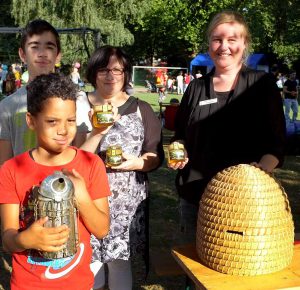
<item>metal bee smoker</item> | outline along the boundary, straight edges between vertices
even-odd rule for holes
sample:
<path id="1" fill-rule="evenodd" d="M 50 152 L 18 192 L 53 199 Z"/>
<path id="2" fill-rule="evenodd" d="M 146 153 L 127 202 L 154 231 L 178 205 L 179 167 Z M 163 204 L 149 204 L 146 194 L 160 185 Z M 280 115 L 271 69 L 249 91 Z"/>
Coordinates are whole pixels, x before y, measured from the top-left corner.
<path id="1" fill-rule="evenodd" d="M 39 187 L 34 187 L 33 191 L 34 201 L 34 218 L 37 220 L 43 217 L 47 216 L 48 220 L 44 225 L 44 227 L 57 227 L 62 225 L 66 225 L 69 227 L 70 231 L 69 237 L 63 249 L 56 252 L 46 252 L 42 251 L 40 252 L 43 257 L 49 259 L 56 259 L 68 257 L 73 255 L 77 252 L 78 236 L 78 212 L 75 206 L 74 191 L 74 187 L 72 181 L 60 171 L 55 171 L 53 175 L 50 175 L 44 179 Z"/>

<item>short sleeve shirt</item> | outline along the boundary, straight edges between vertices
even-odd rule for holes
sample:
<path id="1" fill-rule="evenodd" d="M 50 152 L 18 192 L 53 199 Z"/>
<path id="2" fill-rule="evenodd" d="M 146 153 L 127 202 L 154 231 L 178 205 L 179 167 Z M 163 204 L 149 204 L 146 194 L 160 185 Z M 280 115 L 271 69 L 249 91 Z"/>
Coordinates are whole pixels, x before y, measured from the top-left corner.
<path id="1" fill-rule="evenodd" d="M 39 185 L 46 177 L 63 168 L 70 170 L 74 168 L 83 176 L 89 193 L 93 200 L 105 197 L 110 195 L 110 191 L 104 165 L 100 158 L 96 155 L 73 147 L 77 152 L 76 156 L 70 163 L 59 166 L 47 166 L 36 163 L 30 156 L 29 152 L 26 152 L 5 162 L 0 170 L 0 204 L 20 204 L 20 230 L 25 229 L 28 225 L 28 221 L 33 215 L 32 210 L 28 207 L 28 203 L 33 185 Z M 11 280 L 11 290 L 54 289 L 91 289 L 93 285 L 93 275 L 89 267 L 92 251 L 90 245 L 90 233 L 79 216 L 78 222 L 79 242 L 77 253 L 73 256 L 61 259 L 47 260 L 37 255 L 35 251 L 25 251 L 17 253 L 13 253 L 13 270 Z"/>

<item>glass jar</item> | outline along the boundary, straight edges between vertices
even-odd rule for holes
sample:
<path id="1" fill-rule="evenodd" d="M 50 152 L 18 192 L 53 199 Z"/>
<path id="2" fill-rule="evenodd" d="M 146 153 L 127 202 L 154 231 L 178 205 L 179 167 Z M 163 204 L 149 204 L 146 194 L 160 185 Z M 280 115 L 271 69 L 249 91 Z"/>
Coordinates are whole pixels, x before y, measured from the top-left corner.
<path id="1" fill-rule="evenodd" d="M 94 114 L 93 112 L 92 121 L 92 125 L 96 128 L 100 128 L 107 127 L 113 124 L 114 120 L 113 115 L 114 117 L 114 115 L 112 111 L 112 105 L 108 104 L 104 104 L 106 105 L 94 105 L 93 108 Z"/>
<path id="2" fill-rule="evenodd" d="M 106 151 L 106 162 L 105 160 L 106 165 L 111 167 L 113 166 L 117 166 L 121 164 L 122 162 L 122 150 L 121 146 L 117 145 L 113 145 L 113 146 L 108 147 Z"/>
<path id="3" fill-rule="evenodd" d="M 183 161 L 185 161 L 186 155 L 184 148 L 184 145 L 178 142 L 174 142 L 170 144 L 168 148 L 168 162 L 169 164 L 178 162 Z"/>

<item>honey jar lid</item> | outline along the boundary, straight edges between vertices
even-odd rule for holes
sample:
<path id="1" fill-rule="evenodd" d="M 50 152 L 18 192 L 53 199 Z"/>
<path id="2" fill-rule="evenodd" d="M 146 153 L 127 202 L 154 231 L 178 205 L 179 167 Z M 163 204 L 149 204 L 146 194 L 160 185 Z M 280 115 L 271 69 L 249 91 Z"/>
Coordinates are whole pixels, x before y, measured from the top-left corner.
<path id="1" fill-rule="evenodd" d="M 112 110 L 112 105 L 110 104 L 107 104 L 103 105 L 94 105 L 93 108 L 94 111 L 107 112 Z"/>
<path id="2" fill-rule="evenodd" d="M 107 150 L 108 154 L 111 155 L 118 155 L 122 154 L 122 149 L 120 145 L 113 145 L 107 148 Z"/>
<path id="3" fill-rule="evenodd" d="M 169 150 L 179 150 L 177 149 L 182 150 L 184 149 L 184 145 L 180 143 L 175 141 L 176 142 L 171 143 L 169 146 Z"/>

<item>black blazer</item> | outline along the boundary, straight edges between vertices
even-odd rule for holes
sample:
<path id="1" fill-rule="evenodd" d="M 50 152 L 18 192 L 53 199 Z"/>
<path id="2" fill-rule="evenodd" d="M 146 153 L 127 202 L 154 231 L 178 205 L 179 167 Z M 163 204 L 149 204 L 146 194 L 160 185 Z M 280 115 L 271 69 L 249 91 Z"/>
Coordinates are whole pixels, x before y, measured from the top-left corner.
<path id="1" fill-rule="evenodd" d="M 189 158 L 189 162 L 183 170 L 179 170 L 176 181 L 177 188 L 180 195 L 191 202 L 198 203 L 206 185 L 215 174 L 226 167 L 242 163 L 258 162 L 263 155 L 271 154 L 279 158 L 279 167 L 283 162 L 286 137 L 285 124 L 282 101 L 275 82 L 269 74 L 243 67 L 240 72 L 237 84 L 233 92 L 228 95 L 225 100 L 220 99 L 214 91 L 212 80 L 214 71 L 201 78 L 192 80 L 183 97 L 175 121 L 175 135 L 173 140 L 184 139 Z"/>

